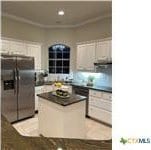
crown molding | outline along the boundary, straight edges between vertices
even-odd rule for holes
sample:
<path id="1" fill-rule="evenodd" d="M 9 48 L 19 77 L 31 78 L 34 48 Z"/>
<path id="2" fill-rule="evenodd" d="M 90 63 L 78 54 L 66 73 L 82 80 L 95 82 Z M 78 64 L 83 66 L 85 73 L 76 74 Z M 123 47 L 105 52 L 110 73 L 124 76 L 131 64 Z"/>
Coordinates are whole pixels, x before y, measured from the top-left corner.
<path id="1" fill-rule="evenodd" d="M 86 20 L 80 23 L 74 25 L 74 27 L 79 27 L 90 23 L 94 23 L 95 22 L 103 19 L 112 17 L 111 14 L 106 14 L 108 15 L 103 15 L 98 17 Z"/>
<path id="2" fill-rule="evenodd" d="M 11 19 L 25 23 L 26 23 L 36 26 L 43 28 L 74 28 L 78 27 L 91 23 L 101 20 L 105 18 L 107 18 L 111 17 L 111 14 L 105 15 L 90 19 L 84 21 L 76 24 L 74 25 L 46 25 L 31 21 L 31 20 L 26 19 L 22 17 L 20 17 L 10 14 L 6 13 L 2 13 L 3 18 L 4 17 L 11 18 Z"/>

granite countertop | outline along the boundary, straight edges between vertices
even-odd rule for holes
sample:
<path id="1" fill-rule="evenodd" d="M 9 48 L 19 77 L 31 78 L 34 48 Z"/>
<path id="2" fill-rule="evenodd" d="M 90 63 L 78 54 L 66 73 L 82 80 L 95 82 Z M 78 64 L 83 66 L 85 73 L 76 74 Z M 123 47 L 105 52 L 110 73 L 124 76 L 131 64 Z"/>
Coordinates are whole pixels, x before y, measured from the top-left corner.
<path id="1" fill-rule="evenodd" d="M 56 96 L 52 95 L 52 92 L 48 92 L 46 93 L 45 93 L 40 94 L 36 95 L 46 100 L 50 101 L 54 103 L 56 103 L 63 106 L 67 106 L 72 104 L 77 103 L 81 101 L 83 101 L 87 99 L 87 97 L 75 94 L 71 94 L 69 98 L 60 98 Z"/>
<path id="2" fill-rule="evenodd" d="M 71 83 L 72 86 L 77 86 L 86 88 L 94 90 L 104 91 L 105 92 L 112 93 L 112 87 L 102 86 L 88 86 L 77 83 L 73 82 L 75 83 Z"/>
<path id="3" fill-rule="evenodd" d="M 2 115 L 1 120 L 1 130 L 2 128 L 1 134 L 2 132 L 1 141 L 1 149 L 4 150 L 57 150 L 58 148 L 62 148 L 62 150 L 112 150 L 112 140 L 89 140 L 70 139 L 58 138 L 54 138 L 38 137 L 29 137 L 20 135 L 6 119 Z"/>

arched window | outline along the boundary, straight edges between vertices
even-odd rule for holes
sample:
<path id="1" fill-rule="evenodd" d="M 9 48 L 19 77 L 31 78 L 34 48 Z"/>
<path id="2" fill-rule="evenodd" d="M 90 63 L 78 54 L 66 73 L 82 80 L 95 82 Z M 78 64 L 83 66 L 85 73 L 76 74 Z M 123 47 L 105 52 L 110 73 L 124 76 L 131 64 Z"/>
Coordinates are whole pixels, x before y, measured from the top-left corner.
<path id="1" fill-rule="evenodd" d="M 54 44 L 56 45 L 51 45 L 53 46 L 49 47 L 49 73 L 56 74 L 69 74 L 70 70 L 70 47 L 67 46 L 63 44 Z"/>

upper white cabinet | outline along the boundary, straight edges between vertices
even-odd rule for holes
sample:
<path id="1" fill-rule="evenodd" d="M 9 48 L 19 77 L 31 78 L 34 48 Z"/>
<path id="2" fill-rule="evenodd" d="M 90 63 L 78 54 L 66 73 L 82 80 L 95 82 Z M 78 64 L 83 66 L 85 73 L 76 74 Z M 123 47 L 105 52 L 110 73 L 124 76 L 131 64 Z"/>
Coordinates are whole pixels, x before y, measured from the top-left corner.
<path id="1" fill-rule="evenodd" d="M 97 62 L 106 61 L 111 62 L 112 60 L 112 51 L 111 40 L 100 40 L 102 41 L 98 41 L 91 43 L 93 42 L 89 43 L 87 41 L 87 44 L 81 44 L 77 45 L 77 70 L 90 71 L 94 71 L 94 63 Z"/>
<path id="2" fill-rule="evenodd" d="M 2 40 L 1 43 L 2 41 L 1 45 L 2 43 L 1 52 L 4 53 L 8 53 L 10 49 L 10 42 L 7 40 Z"/>
<path id="3" fill-rule="evenodd" d="M 85 64 L 85 60 L 83 59 L 84 57 L 86 46 L 84 45 L 78 45 L 77 48 L 77 69 L 80 70 L 84 69 Z"/>
<path id="4" fill-rule="evenodd" d="M 27 55 L 30 56 L 31 56 L 35 58 L 35 69 L 41 69 L 41 46 L 39 45 L 27 44 Z"/>
<path id="5" fill-rule="evenodd" d="M 112 49 L 110 48 L 112 48 L 111 44 L 111 40 L 107 40 L 105 41 L 101 41 L 96 43 L 96 56 L 95 60 L 98 61 L 105 61 L 103 60 L 107 61 L 105 60 L 110 61 L 112 60 L 112 51 L 111 53 Z"/>
<path id="6" fill-rule="evenodd" d="M 10 48 L 9 52 L 12 54 L 18 54 L 23 55 L 27 55 L 27 49 L 26 51 L 27 47 L 26 49 L 26 44 L 22 42 L 10 41 Z"/>
<path id="7" fill-rule="evenodd" d="M 8 40 L 3 39 L 2 42 L 2 47 L 1 52 L 4 53 L 13 54 L 17 54 L 21 55 L 30 56 L 34 57 L 35 61 L 35 69 L 41 69 L 41 45 L 39 44 L 30 44 L 30 42 L 27 42 L 8 39 Z"/>
<path id="8" fill-rule="evenodd" d="M 93 71 L 94 69 L 95 53 L 95 43 L 89 43 L 91 44 L 86 44 L 78 45 L 77 48 L 77 70 L 84 70 Z"/>

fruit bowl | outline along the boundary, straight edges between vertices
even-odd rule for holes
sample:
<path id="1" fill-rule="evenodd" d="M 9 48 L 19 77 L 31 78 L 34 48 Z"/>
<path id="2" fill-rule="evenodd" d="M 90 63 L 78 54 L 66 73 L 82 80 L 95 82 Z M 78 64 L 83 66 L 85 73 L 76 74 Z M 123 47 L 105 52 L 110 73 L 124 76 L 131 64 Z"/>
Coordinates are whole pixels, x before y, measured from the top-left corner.
<path id="1" fill-rule="evenodd" d="M 57 90 L 52 92 L 52 94 L 58 97 L 63 98 L 69 98 L 70 96 L 69 92 L 68 91 L 64 91 L 64 90 L 59 89 Z"/>

